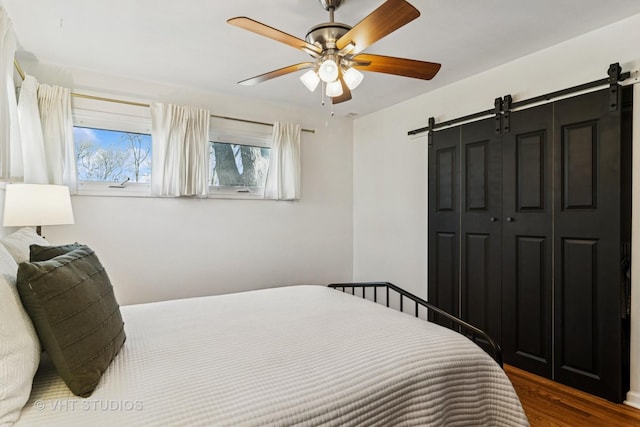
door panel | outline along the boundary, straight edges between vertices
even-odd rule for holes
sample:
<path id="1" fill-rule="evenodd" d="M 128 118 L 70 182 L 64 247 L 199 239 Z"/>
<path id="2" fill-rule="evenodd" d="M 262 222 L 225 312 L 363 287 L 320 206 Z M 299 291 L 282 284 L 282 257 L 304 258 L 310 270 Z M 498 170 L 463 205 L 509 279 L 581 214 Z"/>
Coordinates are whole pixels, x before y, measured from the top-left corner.
<path id="1" fill-rule="evenodd" d="M 597 154 L 596 150 L 598 137 L 597 121 L 589 121 L 591 122 L 562 126 L 561 152 L 562 184 L 561 189 L 562 193 L 563 209 L 597 209 Z"/>
<path id="2" fill-rule="evenodd" d="M 518 211 L 543 211 L 545 208 L 545 174 L 549 169 L 544 160 L 545 153 L 549 151 L 546 146 L 548 129 L 544 129 L 528 133 L 517 134 L 515 139 L 516 149 L 515 168 L 516 166 L 515 177 L 517 185 L 515 196 L 516 198 L 516 206 Z M 516 123 L 518 120 L 518 114 L 516 113 Z M 515 161 L 510 156 L 510 161 Z M 543 112 L 548 109 L 542 109 Z"/>
<path id="3" fill-rule="evenodd" d="M 436 238 L 436 242 L 434 250 L 436 258 L 435 269 L 435 286 L 433 289 L 434 300 L 436 306 L 450 313 L 457 313 L 458 301 L 458 253 L 457 234 L 453 233 L 437 233 Z"/>
<path id="4" fill-rule="evenodd" d="M 459 238 L 459 204 L 459 185 L 460 181 L 459 158 L 460 133 L 458 128 L 436 132 L 433 136 L 433 142 L 429 149 L 429 182 L 428 237 L 428 296 L 431 303 L 448 312 L 455 315 L 459 315 Z M 451 323 L 430 313 L 430 319 L 445 326 L 451 327 Z"/>
<path id="5" fill-rule="evenodd" d="M 563 284 L 559 310 L 562 318 L 562 333 L 564 337 L 572 337 L 562 342 L 562 359 L 559 363 L 563 370 L 567 370 L 577 374 L 599 379 L 597 358 L 598 354 L 597 313 L 596 302 L 598 298 L 596 285 L 597 279 L 598 257 L 598 242 L 594 240 L 578 239 L 563 239 L 561 258 Z"/>
<path id="6" fill-rule="evenodd" d="M 554 288 L 555 304 L 554 332 L 555 346 L 555 378 L 561 382 L 615 401 L 622 400 L 621 369 L 621 319 L 620 306 L 621 266 L 621 222 L 620 218 L 621 192 L 620 178 L 621 174 L 621 120 L 619 111 L 609 112 L 609 90 L 603 90 L 556 102 L 554 115 L 556 135 L 554 185 L 560 190 L 555 193 L 554 234 L 555 280 Z"/>
<path id="7" fill-rule="evenodd" d="M 457 182 L 456 176 L 457 170 L 457 151 L 456 147 L 446 147 L 446 148 L 435 150 L 436 162 L 436 212 L 450 211 L 454 213 L 456 204 L 455 200 L 457 192 L 455 187 Z"/>
<path id="8" fill-rule="evenodd" d="M 551 323 L 552 305 L 552 169 L 551 160 L 553 133 L 553 108 L 550 104 L 510 113 L 510 132 L 503 134 L 503 235 L 503 274 L 502 278 L 503 300 L 503 353 L 505 362 L 548 378 L 552 378 L 552 339 Z"/>
<path id="9" fill-rule="evenodd" d="M 487 162 L 488 146 L 489 140 L 465 144 L 465 156 L 466 162 L 464 163 L 465 169 L 465 206 L 468 211 L 485 211 L 488 207 L 488 190 L 487 185 L 488 177 Z"/>
<path id="10" fill-rule="evenodd" d="M 502 262 L 501 221 L 502 178 L 501 173 L 501 136 L 495 134 L 495 119 L 487 119 L 461 126 L 461 224 L 460 239 L 463 243 L 461 249 L 461 318 L 484 330 L 497 342 L 501 342 L 501 266 Z"/>
<path id="11" fill-rule="evenodd" d="M 482 234 L 466 233 L 465 236 L 464 252 L 466 261 L 465 266 L 465 273 L 467 285 L 464 294 L 465 320 L 473 325 L 485 330 L 488 324 L 487 301 L 489 297 L 490 284 L 488 280 L 489 274 L 490 260 L 486 258 L 490 256 L 490 250 L 491 236 L 488 234 Z"/>
<path id="12" fill-rule="evenodd" d="M 546 245 L 546 239 L 538 237 L 531 237 L 517 236 L 516 241 L 516 279 L 515 284 L 517 314 L 515 320 L 516 335 L 515 350 L 518 356 L 529 358 L 542 363 L 546 362 L 545 352 L 548 348 L 546 320 L 547 315 L 544 288 L 540 285 L 544 282 L 545 267 L 544 262 L 547 257 Z"/>

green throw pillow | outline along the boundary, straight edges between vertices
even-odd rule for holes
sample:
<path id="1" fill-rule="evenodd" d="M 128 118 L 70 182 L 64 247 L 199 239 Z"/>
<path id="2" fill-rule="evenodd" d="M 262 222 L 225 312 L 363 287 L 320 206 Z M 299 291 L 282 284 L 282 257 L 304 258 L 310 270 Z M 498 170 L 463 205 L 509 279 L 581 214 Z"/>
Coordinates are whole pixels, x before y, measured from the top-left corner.
<path id="1" fill-rule="evenodd" d="M 124 324 L 108 276 L 93 250 L 80 244 L 76 249 L 46 261 L 24 262 L 19 265 L 17 285 L 24 306 L 32 320 L 43 347 L 49 355 L 59 374 L 74 394 L 85 397 L 89 396 L 97 386 L 101 377 L 122 346 L 125 340 Z"/>
<path id="2" fill-rule="evenodd" d="M 49 260 L 57 256 L 65 254 L 72 251 L 80 248 L 85 246 L 76 243 L 69 244 L 54 246 L 46 246 L 35 244 L 30 244 L 30 252 L 29 261 L 31 262 L 44 261 Z"/>

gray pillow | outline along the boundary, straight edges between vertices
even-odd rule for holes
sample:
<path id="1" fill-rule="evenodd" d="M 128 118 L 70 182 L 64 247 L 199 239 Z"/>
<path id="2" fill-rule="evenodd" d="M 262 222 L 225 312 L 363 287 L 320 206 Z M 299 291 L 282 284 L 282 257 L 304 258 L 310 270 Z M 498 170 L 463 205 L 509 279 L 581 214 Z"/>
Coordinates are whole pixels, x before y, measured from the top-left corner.
<path id="1" fill-rule="evenodd" d="M 29 247 L 30 251 L 29 258 L 29 262 L 45 261 L 83 247 L 84 246 L 77 243 L 63 245 L 51 246 L 48 245 L 46 246 L 35 244 L 31 244 Z"/>
<path id="2" fill-rule="evenodd" d="M 43 347 L 49 355 L 59 374 L 74 394 L 85 397 L 89 396 L 97 386 L 101 377 L 122 346 L 125 340 L 124 324 L 108 276 L 93 250 L 81 244 L 77 249 L 45 261 L 25 262 L 19 265 L 17 285 L 23 303 L 34 325 Z"/>

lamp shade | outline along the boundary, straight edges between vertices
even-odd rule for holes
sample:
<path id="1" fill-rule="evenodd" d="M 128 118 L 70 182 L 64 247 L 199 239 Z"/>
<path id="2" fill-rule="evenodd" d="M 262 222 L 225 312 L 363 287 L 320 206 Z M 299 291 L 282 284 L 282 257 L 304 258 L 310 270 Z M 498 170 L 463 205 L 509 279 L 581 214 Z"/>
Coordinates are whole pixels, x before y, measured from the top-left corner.
<path id="1" fill-rule="evenodd" d="M 336 62 L 332 59 L 328 57 L 320 66 L 318 72 L 319 78 L 325 82 L 328 83 L 332 82 L 336 80 L 338 76 L 338 66 Z"/>
<path id="2" fill-rule="evenodd" d="M 340 81 L 338 80 L 327 84 L 326 89 L 326 95 L 330 97 L 334 97 L 341 96 L 343 93 L 343 89 Z"/>
<path id="3" fill-rule="evenodd" d="M 343 75 L 344 80 L 348 88 L 352 90 L 356 88 L 363 80 L 364 76 L 361 72 L 356 69 L 352 67 L 346 70 Z"/>
<path id="4" fill-rule="evenodd" d="M 300 78 L 301 80 L 304 85 L 312 92 L 315 90 L 318 85 L 320 81 L 320 79 L 314 70 L 310 70 L 303 74 Z"/>
<path id="5" fill-rule="evenodd" d="M 19 184 L 6 184 L 3 222 L 3 226 L 32 226 L 51 225 L 74 224 L 74 219 L 69 190 L 67 186 L 53 185 Z"/>

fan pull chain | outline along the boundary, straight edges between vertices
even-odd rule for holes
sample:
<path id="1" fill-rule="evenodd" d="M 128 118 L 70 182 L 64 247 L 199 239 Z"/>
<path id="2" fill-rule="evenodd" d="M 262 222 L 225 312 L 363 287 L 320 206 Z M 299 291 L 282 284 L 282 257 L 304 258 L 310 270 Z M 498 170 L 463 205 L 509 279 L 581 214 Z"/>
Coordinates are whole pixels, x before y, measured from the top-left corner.
<path id="1" fill-rule="evenodd" d="M 326 103 L 325 100 L 325 86 L 326 84 L 323 80 L 321 83 L 321 106 L 323 106 L 324 107 Z M 330 116 L 333 117 L 335 116 L 335 112 L 333 110 L 333 102 L 331 102 L 330 111 Z M 325 123 L 325 125 L 328 125 L 328 123 Z"/>

